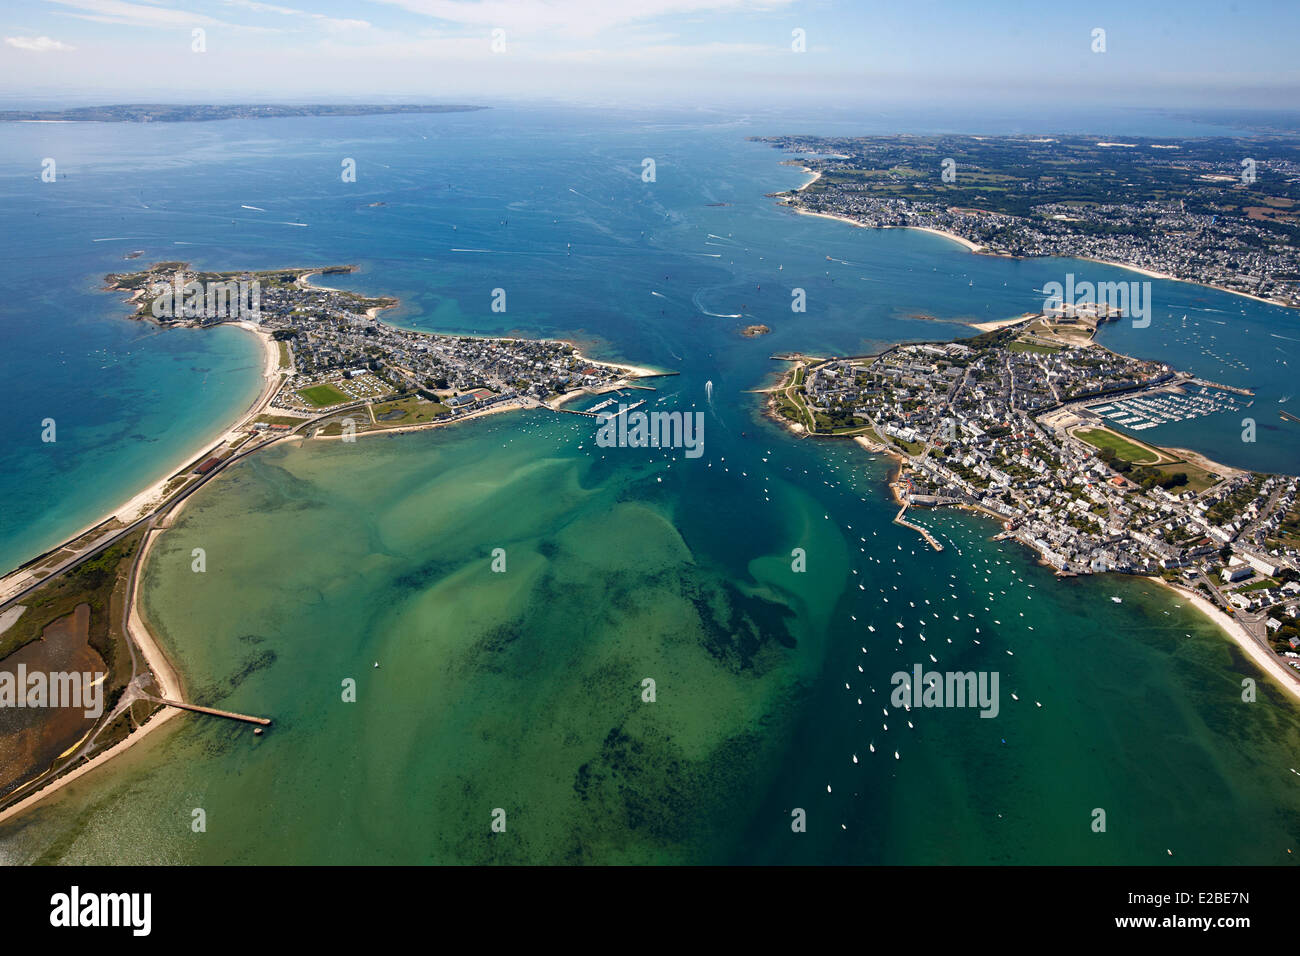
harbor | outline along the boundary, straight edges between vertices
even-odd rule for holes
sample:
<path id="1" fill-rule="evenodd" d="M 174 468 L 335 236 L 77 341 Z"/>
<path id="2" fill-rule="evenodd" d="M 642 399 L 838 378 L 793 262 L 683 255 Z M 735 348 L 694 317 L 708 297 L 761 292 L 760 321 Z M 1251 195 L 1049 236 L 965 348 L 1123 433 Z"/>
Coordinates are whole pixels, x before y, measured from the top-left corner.
<path id="1" fill-rule="evenodd" d="M 1086 406 L 1086 410 L 1114 425 L 1133 431 L 1142 431 L 1178 421 L 1186 421 L 1223 413 L 1235 413 L 1249 406 L 1240 404 L 1234 394 L 1251 395 L 1249 391 L 1193 380 L 1184 385 L 1142 393 L 1137 395 L 1114 400 L 1105 400 Z"/>

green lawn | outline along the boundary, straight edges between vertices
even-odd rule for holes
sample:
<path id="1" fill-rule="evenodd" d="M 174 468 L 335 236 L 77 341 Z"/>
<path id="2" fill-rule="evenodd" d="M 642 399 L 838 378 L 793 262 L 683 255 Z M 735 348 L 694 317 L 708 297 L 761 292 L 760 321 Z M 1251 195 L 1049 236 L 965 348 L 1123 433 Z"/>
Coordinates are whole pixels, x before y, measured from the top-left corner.
<path id="1" fill-rule="evenodd" d="M 310 404 L 316 407 L 326 407 L 350 401 L 348 396 L 332 385 L 325 383 L 298 390 L 297 394 Z"/>
<path id="2" fill-rule="evenodd" d="M 408 398 L 400 400 L 374 405 L 372 409 L 378 427 L 394 427 L 428 422 L 449 411 L 449 407 L 441 403 L 425 402 L 415 398 Z M 394 414 L 401 411 L 400 415 Z"/>
<path id="3" fill-rule="evenodd" d="M 1061 351 L 1063 347 L 1057 346 L 1047 346 L 1034 343 L 1016 340 L 1008 345 L 1009 350 L 1014 352 L 1042 354 L 1050 354 L 1056 352 Z"/>
<path id="4" fill-rule="evenodd" d="M 1181 472 L 1186 475 L 1188 480 L 1185 489 L 1189 489 L 1198 494 L 1216 484 L 1219 478 L 1204 469 L 1180 458 L 1173 458 L 1160 464 L 1154 464 L 1161 458 L 1169 458 L 1168 453 L 1162 454 L 1155 449 L 1100 429 L 1085 429 L 1074 432 L 1075 436 L 1094 447 L 1112 449 L 1117 457 L 1136 465 L 1150 468 L 1160 475 L 1171 476 Z M 1177 493 L 1184 488 L 1171 488 L 1171 492 Z"/>
<path id="5" fill-rule="evenodd" d="M 1265 578 L 1252 583 L 1235 590 L 1242 592 L 1246 592 L 1265 589 L 1278 586 L 1278 582 L 1271 578 Z"/>
<path id="6" fill-rule="evenodd" d="M 1134 464 L 1153 464 L 1160 460 L 1160 456 L 1151 449 L 1110 432 L 1099 429 L 1082 429 L 1074 432 L 1075 437 L 1098 449 L 1110 449 L 1121 459 Z"/>

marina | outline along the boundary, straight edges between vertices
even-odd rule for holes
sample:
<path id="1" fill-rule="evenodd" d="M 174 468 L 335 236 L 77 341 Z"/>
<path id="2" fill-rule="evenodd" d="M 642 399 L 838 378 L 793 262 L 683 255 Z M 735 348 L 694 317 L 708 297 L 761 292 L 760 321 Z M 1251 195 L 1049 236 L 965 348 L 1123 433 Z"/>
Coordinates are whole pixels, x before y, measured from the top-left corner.
<path id="1" fill-rule="evenodd" d="M 1224 413 L 1235 413 L 1245 407 L 1227 390 L 1202 384 L 1190 384 L 1170 389 L 1159 390 L 1117 400 L 1109 400 L 1086 406 L 1086 410 L 1108 422 L 1132 431 L 1142 431 L 1178 421 L 1186 421 Z"/>

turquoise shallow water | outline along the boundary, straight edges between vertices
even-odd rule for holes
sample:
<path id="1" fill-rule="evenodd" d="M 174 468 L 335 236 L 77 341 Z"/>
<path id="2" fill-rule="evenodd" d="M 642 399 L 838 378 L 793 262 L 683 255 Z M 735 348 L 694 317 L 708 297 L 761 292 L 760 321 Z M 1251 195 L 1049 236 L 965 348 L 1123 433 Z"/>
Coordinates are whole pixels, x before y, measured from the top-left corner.
<path id="1" fill-rule="evenodd" d="M 102 237 L 127 236 L 111 255 L 100 242 L 72 265 L 91 280 L 127 248 L 216 268 L 359 261 L 352 287 L 403 298 L 395 320 L 419 328 L 574 336 L 601 354 L 682 372 L 656 382 L 658 407 L 705 413 L 705 453 L 699 460 L 594 446 L 591 427 L 571 416 L 513 414 L 432 432 L 278 449 L 247 462 L 195 497 L 147 567 L 145 607 L 198 701 L 276 717 L 266 738 L 188 716 L 0 833 L 7 861 L 364 862 L 1164 862 L 1286 862 L 1300 835 L 1294 765 L 1300 719 L 1266 682 L 1255 705 L 1240 702 L 1240 678 L 1254 672 L 1214 629 L 1144 581 L 1057 581 L 978 517 L 947 512 L 920 518 L 949 544 L 939 555 L 890 521 L 886 466 L 850 444 L 799 441 L 761 419 L 752 389 L 772 380 L 777 350 L 862 352 L 883 342 L 968 334 L 960 320 L 1013 316 L 1042 300 L 1033 290 L 1069 271 L 1092 280 L 1133 275 L 1083 262 L 985 259 L 926 233 L 868 231 L 787 213 L 762 196 L 805 179 L 747 136 L 791 128 L 647 118 L 493 113 L 234 125 L 186 130 L 188 149 L 165 160 L 162 130 L 21 131 L 28 152 L 71 150 L 74 194 L 42 207 L 11 165 L 7 196 L 20 210 L 65 224 L 44 240 L 58 250 L 99 214 Z M 1207 366 L 1169 321 L 1196 309 L 1228 312 L 1239 335 L 1292 336 L 1295 314 L 1193 286 L 1157 281 L 1153 328 L 1107 330 L 1107 344 L 1284 396 L 1285 367 L 1253 362 L 1248 381 Z M 1000 672 L 1003 710 L 993 721 L 959 709 L 882 714 L 890 674 L 916 664 Z M 1180 441 L 1236 464 L 1296 470 L 1295 450 L 1282 433 L 1242 446 L 1236 423 L 1207 421 Z M 225 396 L 236 406 L 244 339 L 228 329 L 193 348 L 230 348 Z M 65 484 L 46 482 L 46 502 L 88 482 L 74 455 Z M 338 183 L 339 157 L 358 158 L 359 183 Z M 209 833 L 189 832 L 192 808 L 208 811 Z M 509 312 L 488 311 L 494 287 L 508 289 Z M 644 156 L 657 156 L 658 182 L 639 181 Z M 207 550 L 207 574 L 188 570 L 192 547 Z M 809 312 L 788 311 L 794 286 L 807 290 Z M 507 834 L 489 833 L 490 813 L 506 809 Z M 808 833 L 790 832 L 794 807 L 808 811 Z M 758 340 L 736 334 L 752 321 L 774 330 Z M 1108 811 L 1108 833 L 1088 829 L 1096 807 Z M 792 548 L 806 549 L 808 572 L 791 572 Z M 494 547 L 506 549 L 507 572 L 489 570 Z M 2 539 L 17 553 L 26 541 L 17 524 Z M 340 700 L 343 679 L 357 680 L 357 702 Z M 645 677 L 656 679 L 657 701 L 640 700 Z M 115 304 L 94 298 L 108 327 Z M 97 404 L 115 422 L 117 399 Z"/>

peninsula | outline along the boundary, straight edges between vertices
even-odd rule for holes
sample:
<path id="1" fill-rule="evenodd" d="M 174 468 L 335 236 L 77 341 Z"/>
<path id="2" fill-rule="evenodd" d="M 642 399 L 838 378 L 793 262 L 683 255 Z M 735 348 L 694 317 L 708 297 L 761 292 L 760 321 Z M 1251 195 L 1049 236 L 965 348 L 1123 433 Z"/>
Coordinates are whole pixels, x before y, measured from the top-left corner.
<path id="1" fill-rule="evenodd" d="M 1092 259 L 1142 271 L 1154 277 L 1186 280 L 1288 306 L 1300 306 L 1300 139 L 1280 135 L 1243 138 L 1133 139 L 1118 143 L 1099 136 L 894 136 L 862 137 L 775 136 L 756 139 L 800 156 L 790 163 L 804 167 L 815 178 L 800 188 L 775 195 L 798 212 L 829 216 L 865 226 L 923 228 L 949 236 L 973 251 L 1021 257 L 1057 256 Z"/>
<path id="2" fill-rule="evenodd" d="M 398 306 L 398 300 L 312 285 L 311 276 L 349 274 L 354 266 L 203 273 L 182 262 L 161 262 L 140 272 L 108 275 L 106 290 L 129 292 L 136 320 L 189 328 L 231 323 L 258 336 L 264 346 L 263 389 L 251 407 L 215 443 L 203 446 L 126 503 L 66 541 L 0 579 L 0 665 L 48 665 L 52 655 L 70 655 L 88 670 L 103 673 L 104 708 L 99 716 L 73 719 L 64 708 L 17 711 L 27 723 L 12 729 L 0 772 L 0 821 L 117 754 L 184 710 L 256 724 L 261 735 L 271 719 L 214 710 L 186 701 L 183 682 L 153 638 L 139 608 L 140 572 L 158 535 L 163 534 L 192 494 L 233 464 L 278 442 L 318 439 L 353 440 L 359 435 L 437 427 L 516 408 L 560 410 L 564 402 L 582 395 L 614 392 L 637 380 L 671 373 L 587 359 L 572 343 L 555 340 L 444 335 L 398 328 L 378 321 L 377 313 Z"/>
<path id="3" fill-rule="evenodd" d="M 1158 363 L 1115 354 L 1092 339 L 1105 314 L 1085 309 L 1066 313 L 1030 315 L 973 338 L 950 342 L 899 345 L 871 357 L 785 358 L 793 364 L 768 397 L 772 416 L 800 433 L 853 439 L 871 451 L 893 455 L 901 464 L 892 488 L 901 508 L 897 521 L 921 531 L 936 549 L 941 545 L 903 517 L 910 507 L 972 507 L 1003 522 L 1002 537 L 1019 540 L 1063 576 L 1109 572 L 1148 576 L 1181 591 L 1293 694 L 1300 695 L 1300 478 L 1246 472 L 1216 464 L 1190 451 L 1161 448 L 1126 434 L 1158 425 L 1246 407 L 1249 391 L 1209 382 Z"/>

